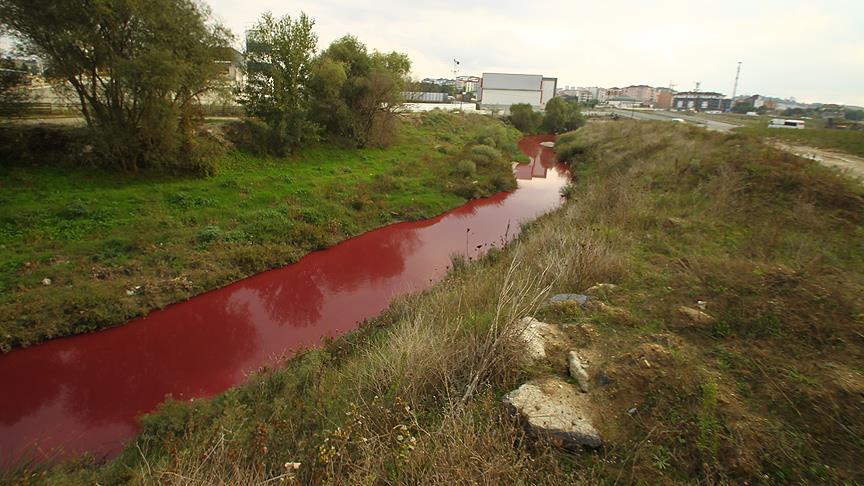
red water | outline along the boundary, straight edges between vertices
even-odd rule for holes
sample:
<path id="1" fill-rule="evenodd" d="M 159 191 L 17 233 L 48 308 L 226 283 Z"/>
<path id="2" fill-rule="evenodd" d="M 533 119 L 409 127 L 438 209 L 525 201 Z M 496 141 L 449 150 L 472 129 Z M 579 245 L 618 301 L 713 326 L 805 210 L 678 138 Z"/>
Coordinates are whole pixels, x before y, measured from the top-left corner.
<path id="1" fill-rule="evenodd" d="M 308 255 L 295 264 L 269 271 L 154 312 L 122 326 L 87 335 L 61 339 L 0 356 L 0 464 L 7 465 L 24 457 L 39 461 L 89 452 L 98 457 L 115 455 L 137 431 L 137 416 L 153 410 L 169 394 L 178 400 L 213 395 L 244 381 L 248 373 L 300 349 L 318 345 L 323 337 L 341 335 L 384 310 L 396 296 L 425 289 L 444 276 L 454 252 L 474 257 L 518 234 L 519 224 L 557 207 L 561 202 L 559 190 L 568 180 L 567 168 L 556 164 L 551 151 L 538 145 L 549 137 L 532 137 L 521 140 L 520 148 L 533 159 L 531 164 L 517 167 L 518 190 L 471 202 L 433 219 L 391 225 L 343 242 L 331 248 Z"/>

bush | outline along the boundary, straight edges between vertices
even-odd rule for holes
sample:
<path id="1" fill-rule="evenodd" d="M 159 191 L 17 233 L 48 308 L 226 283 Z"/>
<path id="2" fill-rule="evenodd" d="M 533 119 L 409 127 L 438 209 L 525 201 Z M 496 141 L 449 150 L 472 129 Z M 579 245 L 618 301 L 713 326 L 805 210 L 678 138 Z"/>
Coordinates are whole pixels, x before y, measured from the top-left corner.
<path id="1" fill-rule="evenodd" d="M 461 176 L 467 177 L 473 175 L 476 171 L 476 165 L 473 161 L 469 160 L 460 160 L 456 165 L 455 169 L 455 173 Z"/>
<path id="2" fill-rule="evenodd" d="M 573 162 L 577 156 L 585 153 L 587 147 L 585 143 L 580 140 L 576 132 L 569 132 L 558 137 L 555 142 L 555 148 L 556 158 L 561 161 L 568 162 Z"/>
<path id="3" fill-rule="evenodd" d="M 540 112 L 535 112 L 531 105 L 525 103 L 511 104 L 509 121 L 517 129 L 523 133 L 528 134 L 537 132 L 543 120 L 543 116 Z"/>
<path id="4" fill-rule="evenodd" d="M 574 101 L 569 101 L 560 97 L 555 97 L 548 101 L 545 108 L 545 113 L 543 121 L 543 128 L 552 133 L 559 133 L 574 130 L 580 127 L 584 124 L 584 120 L 578 108 L 578 102 Z"/>
<path id="5" fill-rule="evenodd" d="M 518 152 L 517 142 L 521 135 L 518 131 L 501 124 L 489 124 L 480 129 L 470 142 L 476 144 L 488 145 L 496 148 L 502 151 Z"/>
<path id="6" fill-rule="evenodd" d="M 268 134 L 269 126 L 264 122 L 257 119 L 250 118 L 237 122 L 232 122 L 226 125 L 224 131 L 226 137 L 237 149 L 257 155 L 266 155 L 270 152 L 268 142 Z"/>
<path id="7" fill-rule="evenodd" d="M 475 145 L 470 150 L 470 155 L 471 159 L 480 164 L 487 164 L 501 159 L 501 153 L 493 147 L 486 145 Z"/>

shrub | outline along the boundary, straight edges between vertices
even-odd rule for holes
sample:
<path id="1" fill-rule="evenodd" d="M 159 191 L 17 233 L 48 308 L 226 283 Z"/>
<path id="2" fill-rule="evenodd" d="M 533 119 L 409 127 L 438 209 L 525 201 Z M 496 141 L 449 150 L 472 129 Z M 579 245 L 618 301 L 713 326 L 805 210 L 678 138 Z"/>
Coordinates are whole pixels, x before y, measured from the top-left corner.
<path id="1" fill-rule="evenodd" d="M 519 103 L 510 106 L 510 115 L 509 119 L 511 124 L 521 132 L 528 134 L 537 132 L 543 120 L 543 116 L 540 112 L 535 112 L 532 106 L 526 103 Z"/>
<path id="2" fill-rule="evenodd" d="M 455 170 L 456 174 L 466 177 L 473 175 L 476 171 L 476 165 L 473 161 L 469 160 L 460 160 L 456 165 Z"/>
<path id="3" fill-rule="evenodd" d="M 579 110 L 577 101 L 569 101 L 559 97 L 555 97 L 548 101 L 545 108 L 545 112 L 543 120 L 543 128 L 552 133 L 559 133 L 576 129 L 580 127 L 584 124 L 584 120 Z"/>
<path id="4" fill-rule="evenodd" d="M 576 132 L 569 132 L 558 137 L 555 143 L 555 148 L 556 158 L 561 161 L 569 162 L 573 162 L 577 156 L 583 154 L 586 150 L 586 144 L 580 140 Z"/>
<path id="5" fill-rule="evenodd" d="M 223 236 L 223 232 L 219 226 L 213 225 L 208 225 L 199 231 L 196 237 L 196 241 L 201 244 L 207 244 L 219 240 Z"/>
<path id="6" fill-rule="evenodd" d="M 563 186 L 560 190 L 561 195 L 566 199 L 572 199 L 576 194 L 576 186 L 571 183 L 566 184 L 568 185 Z"/>
<path id="7" fill-rule="evenodd" d="M 483 164 L 493 162 L 501 159 L 501 153 L 493 147 L 486 145 L 476 145 L 470 149 L 470 156 L 475 162 Z"/>
<path id="8" fill-rule="evenodd" d="M 491 146 L 503 151 L 518 152 L 517 143 L 521 135 L 518 131 L 501 124 L 489 124 L 480 129 L 476 135 L 470 141 L 471 143 Z"/>

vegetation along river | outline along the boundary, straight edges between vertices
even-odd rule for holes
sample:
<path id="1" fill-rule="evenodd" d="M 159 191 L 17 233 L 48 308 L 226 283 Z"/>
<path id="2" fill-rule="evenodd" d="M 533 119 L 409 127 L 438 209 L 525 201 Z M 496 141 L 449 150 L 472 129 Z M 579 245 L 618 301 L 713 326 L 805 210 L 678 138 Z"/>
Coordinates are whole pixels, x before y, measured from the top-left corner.
<path id="1" fill-rule="evenodd" d="M 0 356 L 0 464 L 8 465 L 24 457 L 38 461 L 90 453 L 98 457 L 115 455 L 137 431 L 137 417 L 152 410 L 169 395 L 180 400 L 211 396 L 240 383 L 253 371 L 303 349 L 318 345 L 324 337 L 341 335 L 383 311 L 395 297 L 427 288 L 445 276 L 454 253 L 475 257 L 517 236 L 521 224 L 561 205 L 560 189 L 569 181 L 566 167 L 555 162 L 552 151 L 538 144 L 552 137 L 529 137 L 520 141 L 520 148 L 532 158 L 530 164 L 517 166 L 518 189 L 477 200 L 432 219 L 390 225 L 353 238 L 326 250 L 311 253 L 293 265 L 266 272 L 157 311 L 119 327 L 87 335 L 56 340 Z"/>

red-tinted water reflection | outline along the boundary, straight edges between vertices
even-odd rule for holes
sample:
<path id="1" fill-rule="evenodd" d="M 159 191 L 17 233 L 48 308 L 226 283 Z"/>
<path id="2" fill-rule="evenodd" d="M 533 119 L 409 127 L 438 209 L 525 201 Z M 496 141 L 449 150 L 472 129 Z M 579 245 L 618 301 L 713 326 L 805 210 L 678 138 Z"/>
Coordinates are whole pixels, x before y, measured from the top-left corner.
<path id="1" fill-rule="evenodd" d="M 7 464 L 25 453 L 37 459 L 90 452 L 98 456 L 115 454 L 137 430 L 136 416 L 153 410 L 168 394 L 181 399 L 213 395 L 243 381 L 245 375 L 281 355 L 318 344 L 322 337 L 342 334 L 385 309 L 395 296 L 427 288 L 446 274 L 451 254 L 462 253 L 474 256 L 518 233 L 520 224 L 560 205 L 559 188 L 567 182 L 567 169 L 556 164 L 551 151 L 538 145 L 548 138 L 534 137 L 522 140 L 519 147 L 532 158 L 532 164 L 518 167 L 519 189 L 471 203 L 431 220 L 391 225 L 360 236 L 323 251 L 312 253 L 294 265 L 260 274 L 103 332 L 49 342 L 0 357 L 0 464 Z"/>

